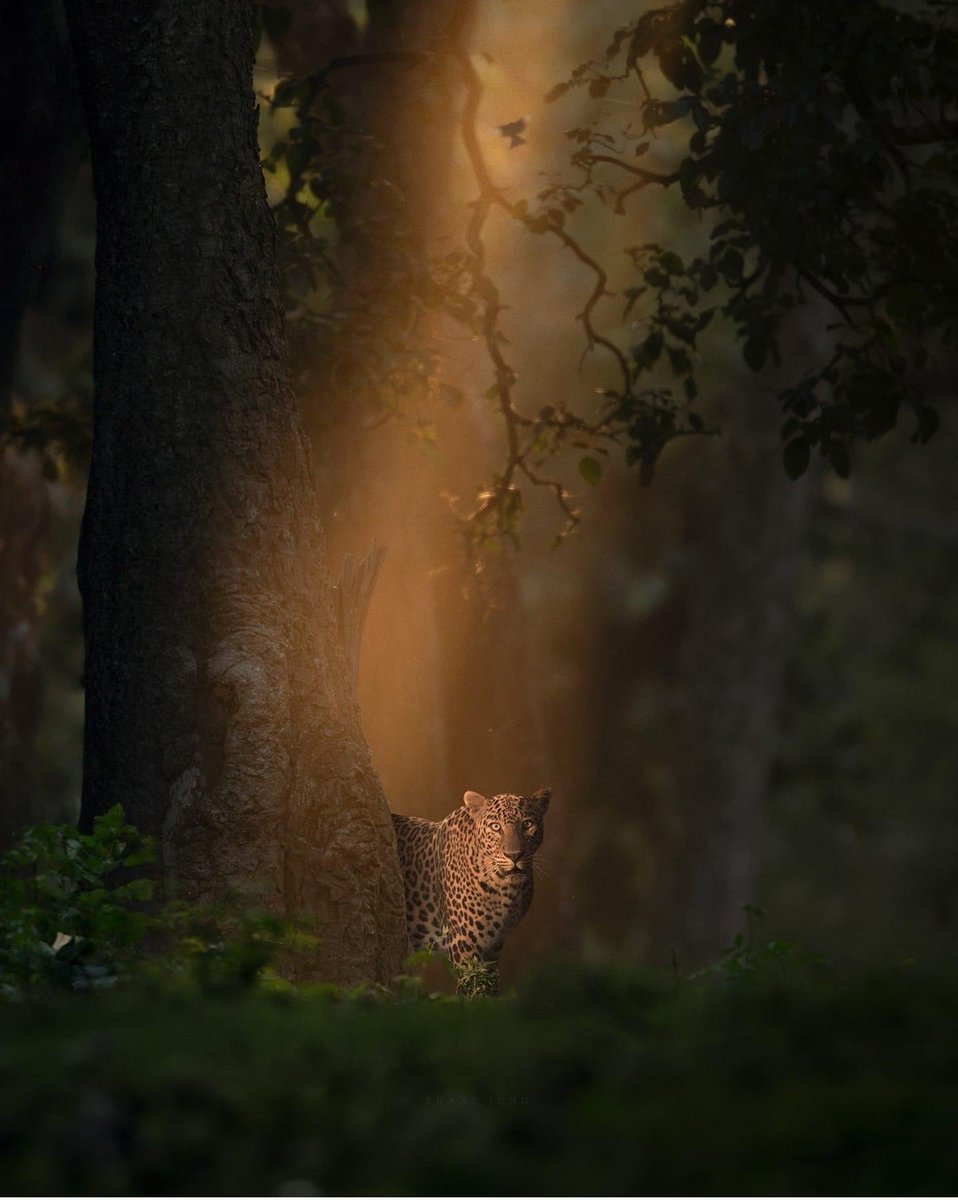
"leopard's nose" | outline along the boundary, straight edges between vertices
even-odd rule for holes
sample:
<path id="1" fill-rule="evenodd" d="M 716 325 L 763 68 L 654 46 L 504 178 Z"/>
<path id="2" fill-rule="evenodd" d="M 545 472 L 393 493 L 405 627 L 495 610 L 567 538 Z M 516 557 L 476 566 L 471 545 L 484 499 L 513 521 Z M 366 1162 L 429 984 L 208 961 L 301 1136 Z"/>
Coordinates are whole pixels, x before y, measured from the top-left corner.
<path id="1" fill-rule="evenodd" d="M 505 851 L 505 856 L 513 862 L 515 865 L 522 856 L 522 851 L 511 852 Z"/>

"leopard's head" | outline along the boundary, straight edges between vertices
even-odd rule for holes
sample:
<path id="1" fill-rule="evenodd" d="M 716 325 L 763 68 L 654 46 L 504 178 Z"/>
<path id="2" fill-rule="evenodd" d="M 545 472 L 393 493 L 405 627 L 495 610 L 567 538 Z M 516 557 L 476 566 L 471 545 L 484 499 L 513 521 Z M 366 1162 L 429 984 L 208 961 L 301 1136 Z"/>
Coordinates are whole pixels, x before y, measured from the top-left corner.
<path id="1" fill-rule="evenodd" d="M 513 876 L 531 875 L 533 859 L 542 842 L 544 816 L 551 798 L 551 789 L 543 788 L 528 796 L 501 794 L 488 799 L 477 792 L 466 791 L 463 802 L 474 822 L 475 850 L 482 868 L 491 877 L 501 879 Z"/>

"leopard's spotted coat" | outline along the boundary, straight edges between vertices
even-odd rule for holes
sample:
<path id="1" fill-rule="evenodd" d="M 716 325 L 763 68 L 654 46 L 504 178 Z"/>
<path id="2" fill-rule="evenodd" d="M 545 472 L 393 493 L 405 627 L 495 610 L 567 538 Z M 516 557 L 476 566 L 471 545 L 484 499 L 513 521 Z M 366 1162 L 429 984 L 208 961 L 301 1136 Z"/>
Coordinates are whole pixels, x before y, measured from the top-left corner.
<path id="1" fill-rule="evenodd" d="M 463 805 L 439 822 L 393 814 L 393 818 L 405 884 L 407 930 L 411 949 L 436 949 L 458 964 L 474 959 L 493 964 L 498 960 L 507 934 L 527 912 L 533 896 L 532 862 L 543 838 L 543 820 L 552 792 L 544 788 L 528 797 L 503 793 L 488 799 L 474 792 L 466 792 Z"/>

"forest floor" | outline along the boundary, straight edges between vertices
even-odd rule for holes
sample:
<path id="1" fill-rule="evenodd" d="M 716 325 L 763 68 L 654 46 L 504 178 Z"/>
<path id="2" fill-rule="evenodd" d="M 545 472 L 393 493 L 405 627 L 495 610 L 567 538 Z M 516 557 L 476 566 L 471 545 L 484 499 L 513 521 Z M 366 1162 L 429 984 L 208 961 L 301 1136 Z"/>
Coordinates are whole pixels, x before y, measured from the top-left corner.
<path id="1" fill-rule="evenodd" d="M 197 986 L 135 983 L 100 992 L 43 991 L 4 1005 L 0 1031 L 0 1192 L 38 1195 L 135 1194 L 954 1194 L 958 1188 L 958 978 L 904 966 L 844 979 L 823 971 L 724 970 L 691 981 L 617 968 L 555 963 L 529 976 L 516 995 L 471 1001 L 422 994 L 410 979 L 398 993 L 322 989 L 201 991 Z"/>

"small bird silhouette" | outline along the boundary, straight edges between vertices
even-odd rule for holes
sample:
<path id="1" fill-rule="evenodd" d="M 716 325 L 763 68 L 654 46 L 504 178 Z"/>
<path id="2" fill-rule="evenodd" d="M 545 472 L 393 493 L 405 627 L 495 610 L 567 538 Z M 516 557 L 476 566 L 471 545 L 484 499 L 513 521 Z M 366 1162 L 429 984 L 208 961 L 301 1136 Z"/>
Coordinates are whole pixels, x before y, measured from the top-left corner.
<path id="1" fill-rule="evenodd" d="M 514 148 L 526 143 L 526 139 L 520 135 L 527 129 L 527 118 L 521 117 L 508 123 L 497 126 L 500 135 L 510 139 L 510 148 Z"/>

